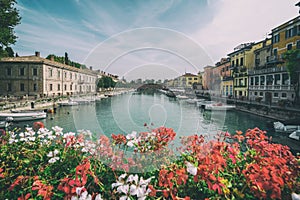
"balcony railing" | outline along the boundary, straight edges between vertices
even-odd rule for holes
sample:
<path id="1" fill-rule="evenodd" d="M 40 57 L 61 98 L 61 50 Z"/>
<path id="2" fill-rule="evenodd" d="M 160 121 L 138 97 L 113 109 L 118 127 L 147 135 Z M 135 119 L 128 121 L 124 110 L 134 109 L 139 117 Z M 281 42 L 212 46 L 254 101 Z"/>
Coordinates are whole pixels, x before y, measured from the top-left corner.
<path id="1" fill-rule="evenodd" d="M 273 90 L 288 91 L 293 90 L 293 87 L 290 85 L 250 85 L 249 88 L 249 90 Z"/>
<path id="2" fill-rule="evenodd" d="M 279 72 L 286 72 L 287 70 L 285 66 L 281 66 L 283 67 L 275 67 L 262 69 L 250 70 L 249 71 L 249 75 L 254 75 L 259 74 L 257 75 L 264 74 Z"/>

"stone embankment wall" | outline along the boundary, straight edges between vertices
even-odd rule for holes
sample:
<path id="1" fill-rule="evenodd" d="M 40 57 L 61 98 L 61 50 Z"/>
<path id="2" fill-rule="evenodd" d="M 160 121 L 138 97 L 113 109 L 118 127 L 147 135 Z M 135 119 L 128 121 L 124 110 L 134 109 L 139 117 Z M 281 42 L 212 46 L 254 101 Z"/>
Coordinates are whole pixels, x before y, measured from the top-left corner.
<path id="1" fill-rule="evenodd" d="M 236 103 L 236 109 L 242 111 L 269 118 L 281 121 L 293 119 L 299 119 L 299 124 L 300 122 L 300 109 L 298 109 L 291 107 L 281 107 L 277 106 L 261 105 L 254 104 L 248 103 L 244 103 L 238 102 L 240 103 Z"/>

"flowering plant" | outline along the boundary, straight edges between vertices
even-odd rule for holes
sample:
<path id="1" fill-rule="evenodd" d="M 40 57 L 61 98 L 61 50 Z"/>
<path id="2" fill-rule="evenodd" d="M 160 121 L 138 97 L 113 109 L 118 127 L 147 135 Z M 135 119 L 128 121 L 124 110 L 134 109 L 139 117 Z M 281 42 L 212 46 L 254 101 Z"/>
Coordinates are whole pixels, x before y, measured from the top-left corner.
<path id="1" fill-rule="evenodd" d="M 112 135 L 111 139 L 103 135 L 94 139 L 89 131 L 83 131 L 64 133 L 62 128 L 53 126 L 52 130 L 42 128 L 36 131 L 28 127 L 24 132 L 8 131 L 0 137 L 0 199 L 65 199 L 80 200 L 87 199 L 91 200 L 110 199 L 214 199 L 291 199 L 291 195 L 300 194 L 300 157 L 292 154 L 286 146 L 272 143 L 265 133 L 257 128 L 249 130 L 244 134 L 238 130 L 233 136 L 228 133 L 220 133 L 215 140 L 205 142 L 205 137 L 199 134 L 181 138 L 180 154 L 174 155 L 170 149 L 170 145 L 177 134 L 171 129 L 163 127 L 153 129 L 148 132 Z"/>

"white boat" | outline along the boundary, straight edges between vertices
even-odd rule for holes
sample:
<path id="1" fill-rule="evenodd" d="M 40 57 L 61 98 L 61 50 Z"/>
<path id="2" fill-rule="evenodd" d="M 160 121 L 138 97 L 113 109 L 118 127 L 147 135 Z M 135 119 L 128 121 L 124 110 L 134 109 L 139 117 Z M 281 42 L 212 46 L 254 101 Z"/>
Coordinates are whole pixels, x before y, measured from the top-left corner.
<path id="1" fill-rule="evenodd" d="M 294 139 L 300 141 L 300 130 L 297 130 L 293 132 L 289 135 L 289 138 Z"/>
<path id="2" fill-rule="evenodd" d="M 300 121 L 299 124 L 297 124 L 285 122 L 284 123 L 277 121 L 278 122 L 274 122 L 273 124 L 275 132 L 282 133 L 291 133 L 296 130 L 300 129 Z"/>
<path id="3" fill-rule="evenodd" d="M 176 98 L 180 100 L 183 99 L 181 100 L 185 99 L 189 99 L 189 97 L 184 95 L 176 95 Z"/>
<path id="4" fill-rule="evenodd" d="M 186 99 L 185 102 L 189 104 L 196 104 L 198 101 L 198 99 Z"/>
<path id="5" fill-rule="evenodd" d="M 32 120 L 43 119 L 47 117 L 47 114 L 44 112 L 36 112 L 32 111 L 34 112 L 29 112 L 11 113 L 0 113 L 0 120 L 4 120 L 5 121 L 9 118 L 10 120 L 14 122 L 21 121 L 27 121 Z"/>
<path id="6" fill-rule="evenodd" d="M 10 123 L 6 121 L 0 121 L 0 128 L 5 128 L 11 125 L 10 124 Z"/>
<path id="7" fill-rule="evenodd" d="M 206 111 L 207 110 L 216 111 L 223 111 L 235 109 L 235 105 L 229 105 L 220 103 L 216 103 L 214 104 L 209 104 L 205 106 Z"/>
<path id="8" fill-rule="evenodd" d="M 206 109 L 207 105 L 209 105 L 215 103 L 214 101 L 199 101 L 201 102 L 197 102 L 197 106 L 198 106 L 203 109 Z"/>
<path id="9" fill-rule="evenodd" d="M 58 105 L 63 106 L 74 106 L 79 105 L 79 103 L 74 101 L 70 101 L 66 102 L 59 102 Z"/>

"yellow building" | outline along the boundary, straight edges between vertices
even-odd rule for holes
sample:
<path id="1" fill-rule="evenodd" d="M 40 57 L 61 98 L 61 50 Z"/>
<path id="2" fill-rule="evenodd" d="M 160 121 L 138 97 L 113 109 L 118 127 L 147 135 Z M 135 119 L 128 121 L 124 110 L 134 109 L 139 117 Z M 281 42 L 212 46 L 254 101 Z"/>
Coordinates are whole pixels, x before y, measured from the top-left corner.
<path id="1" fill-rule="evenodd" d="M 249 69 L 253 69 L 255 65 L 254 52 L 257 49 L 262 48 L 263 44 L 262 42 L 257 42 L 259 43 L 250 43 L 242 44 L 233 49 L 235 51 L 227 55 L 230 57 L 231 62 L 231 66 L 233 78 L 234 87 L 233 88 L 233 94 L 235 98 L 243 99 L 247 99 L 248 97 L 248 73 Z"/>
<path id="2" fill-rule="evenodd" d="M 286 51 L 294 49 L 300 49 L 300 16 L 298 16 L 288 21 L 273 29 L 271 34 L 272 36 L 272 59 L 275 61 L 280 61 L 282 58 L 282 56 Z"/>

